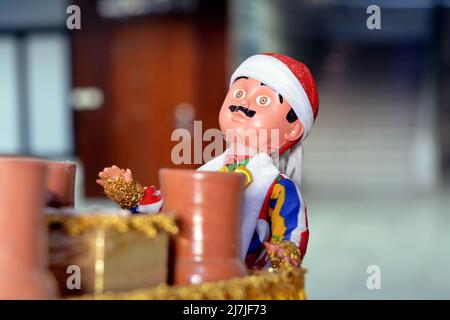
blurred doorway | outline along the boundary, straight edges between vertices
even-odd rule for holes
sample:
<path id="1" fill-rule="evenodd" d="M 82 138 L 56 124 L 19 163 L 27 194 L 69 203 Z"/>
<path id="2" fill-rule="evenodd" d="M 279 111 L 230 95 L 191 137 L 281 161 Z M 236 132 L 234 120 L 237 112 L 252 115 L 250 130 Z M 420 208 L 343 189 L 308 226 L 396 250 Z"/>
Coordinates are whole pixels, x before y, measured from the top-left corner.
<path id="1" fill-rule="evenodd" d="M 73 60 L 73 83 L 79 92 L 96 90 L 101 93 L 103 102 L 93 108 L 84 109 L 83 105 L 75 106 L 77 110 L 75 116 L 76 152 L 85 166 L 85 184 L 86 196 L 99 196 L 101 190 L 94 184 L 98 171 L 112 164 L 132 169 L 135 176 L 146 185 L 158 185 L 158 169 L 173 166 L 170 156 L 172 147 L 178 142 L 171 142 L 171 132 L 178 127 L 191 128 L 194 119 L 203 120 L 203 129 L 218 127 L 217 116 L 226 88 L 225 54 L 226 50 L 226 1 L 191 1 L 191 6 L 181 8 L 176 6 L 177 1 L 173 1 L 172 9 L 166 7 L 164 13 L 150 11 L 143 15 L 102 16 L 102 12 L 112 12 L 118 1 L 78 1 L 82 14 L 82 29 L 74 33 L 72 50 Z"/>

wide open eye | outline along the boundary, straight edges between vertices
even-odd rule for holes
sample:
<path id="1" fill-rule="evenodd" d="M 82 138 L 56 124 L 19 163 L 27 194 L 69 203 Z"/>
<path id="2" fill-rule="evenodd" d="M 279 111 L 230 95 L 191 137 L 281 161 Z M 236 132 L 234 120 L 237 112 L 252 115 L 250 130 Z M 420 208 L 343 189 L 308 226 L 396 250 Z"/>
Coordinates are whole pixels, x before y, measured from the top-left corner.
<path id="1" fill-rule="evenodd" d="M 237 99 L 241 99 L 245 97 L 245 91 L 241 89 L 238 89 L 233 92 L 233 96 Z"/>
<path id="2" fill-rule="evenodd" d="M 270 105 L 271 101 L 271 100 L 268 96 L 262 95 L 260 97 L 259 95 L 256 99 L 257 104 L 261 106 L 266 106 Z"/>

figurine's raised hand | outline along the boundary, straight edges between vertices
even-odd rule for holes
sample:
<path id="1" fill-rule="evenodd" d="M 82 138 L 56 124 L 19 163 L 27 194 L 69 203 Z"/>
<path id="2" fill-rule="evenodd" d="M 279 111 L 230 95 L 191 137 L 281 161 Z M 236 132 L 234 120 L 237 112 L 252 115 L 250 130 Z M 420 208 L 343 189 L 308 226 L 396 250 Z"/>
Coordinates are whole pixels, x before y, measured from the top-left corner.
<path id="1" fill-rule="evenodd" d="M 126 209 L 133 208 L 138 205 L 141 199 L 143 198 L 145 190 L 139 182 L 133 179 L 131 169 L 124 170 L 114 165 L 113 166 L 104 168 L 105 169 L 98 174 L 99 179 L 96 180 L 97 184 L 103 187 L 107 197 L 118 204 L 121 208 Z"/>
<path id="2" fill-rule="evenodd" d="M 104 187 L 105 181 L 109 179 L 115 179 L 124 178 L 125 181 L 129 183 L 133 181 L 132 173 L 130 169 L 128 169 L 124 170 L 114 165 L 113 166 L 104 168 L 104 170 L 100 172 L 99 171 L 98 177 L 100 178 L 96 180 L 96 183 L 103 187 Z"/>

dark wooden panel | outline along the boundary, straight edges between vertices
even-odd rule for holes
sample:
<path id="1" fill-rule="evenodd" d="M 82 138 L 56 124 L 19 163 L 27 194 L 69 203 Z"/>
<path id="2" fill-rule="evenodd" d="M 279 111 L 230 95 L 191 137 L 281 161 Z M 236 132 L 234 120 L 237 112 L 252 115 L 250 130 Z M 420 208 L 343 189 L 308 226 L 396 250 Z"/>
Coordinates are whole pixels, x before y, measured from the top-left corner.
<path id="1" fill-rule="evenodd" d="M 105 94 L 105 104 L 101 109 L 94 111 L 77 111 L 75 116 L 76 140 L 76 150 L 85 167 L 86 183 L 85 187 L 87 196 L 101 196 L 101 190 L 95 184 L 96 174 L 105 166 L 113 164 L 132 169 L 136 177 L 145 184 L 158 184 L 158 170 L 162 167 L 174 167 L 169 155 L 175 143 L 170 141 L 171 132 L 176 128 L 174 109 L 180 103 L 189 103 L 195 107 L 197 119 L 203 120 L 203 128 L 218 127 L 217 116 L 225 93 L 226 83 L 225 59 L 226 51 L 225 2 L 219 1 L 219 5 L 202 4 L 198 12 L 189 15 L 154 16 L 118 21 L 104 21 L 96 15 L 93 1 L 79 1 L 83 14 L 83 28 L 73 36 L 73 81 L 75 86 L 98 86 Z"/>

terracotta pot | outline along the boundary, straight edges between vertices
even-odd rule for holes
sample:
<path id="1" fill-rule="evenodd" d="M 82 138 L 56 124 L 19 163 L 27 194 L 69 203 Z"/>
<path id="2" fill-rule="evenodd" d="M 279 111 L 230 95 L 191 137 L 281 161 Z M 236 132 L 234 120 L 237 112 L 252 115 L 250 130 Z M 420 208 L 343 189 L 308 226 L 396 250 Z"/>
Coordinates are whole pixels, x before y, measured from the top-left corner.
<path id="1" fill-rule="evenodd" d="M 74 207 L 75 186 L 76 164 L 71 162 L 58 162 L 48 161 L 47 164 L 48 172 L 47 170 L 46 188 L 48 193 L 47 196 L 47 206 L 56 208 L 63 207 Z"/>
<path id="2" fill-rule="evenodd" d="M 0 285 L 0 299 L 44 299 L 54 297 L 53 283 L 47 272 L 47 251 L 43 220 L 43 212 L 45 189 L 46 162 L 41 160 L 21 158 L 0 157 Z"/>
<path id="3" fill-rule="evenodd" d="M 160 171 L 161 191 L 164 198 L 164 212 L 173 212 L 177 217 L 180 228 L 180 234 L 174 239 L 174 263 L 172 273 L 173 284 L 180 284 L 197 283 L 227 279 L 232 277 L 245 275 L 248 271 L 240 258 L 240 212 L 244 182 L 244 177 L 240 175 L 215 172 L 203 172 L 191 170 L 163 169 Z"/>

